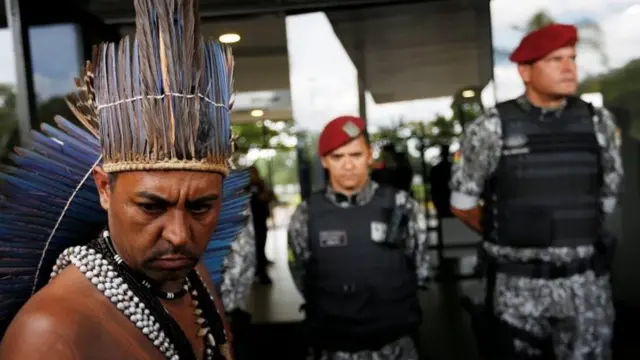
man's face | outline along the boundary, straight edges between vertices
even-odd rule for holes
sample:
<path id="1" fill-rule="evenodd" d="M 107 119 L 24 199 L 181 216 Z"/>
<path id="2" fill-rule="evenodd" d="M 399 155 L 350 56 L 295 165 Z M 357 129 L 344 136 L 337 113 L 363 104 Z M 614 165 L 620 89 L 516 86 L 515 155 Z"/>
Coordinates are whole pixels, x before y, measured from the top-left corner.
<path id="1" fill-rule="evenodd" d="M 370 147 L 362 135 L 349 143 L 327 155 L 321 159 L 323 167 L 329 171 L 331 184 L 336 190 L 351 192 L 359 189 L 367 182 L 368 176 L 368 165 L 370 164 L 372 156 Z"/>
<path id="2" fill-rule="evenodd" d="M 576 51 L 574 46 L 569 46 L 554 51 L 541 60 L 529 65 L 519 65 L 519 71 L 521 76 L 526 85 L 532 90 L 538 93 L 551 97 L 564 97 L 572 95 L 577 91 L 578 83 L 576 61 Z"/>
<path id="3" fill-rule="evenodd" d="M 181 281 L 197 263 L 204 252 L 217 223 L 222 189 L 222 176 L 214 173 L 187 171 L 166 171 L 126 172 L 118 174 L 114 184 L 110 185 L 106 174 L 98 168 L 94 173 L 102 205 L 108 212 L 109 230 L 116 250 L 129 266 L 160 282 Z"/>

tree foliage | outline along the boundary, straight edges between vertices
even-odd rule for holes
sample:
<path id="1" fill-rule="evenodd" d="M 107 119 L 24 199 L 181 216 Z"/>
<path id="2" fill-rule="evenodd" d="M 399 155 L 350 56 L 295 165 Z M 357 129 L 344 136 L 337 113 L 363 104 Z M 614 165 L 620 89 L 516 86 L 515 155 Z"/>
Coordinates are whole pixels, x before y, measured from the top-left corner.
<path id="1" fill-rule="evenodd" d="M 284 121 L 284 126 L 281 130 L 274 128 L 276 127 L 264 126 L 259 120 L 254 123 L 237 124 L 231 125 L 234 132 L 238 137 L 236 143 L 240 152 L 247 152 L 251 147 L 270 148 L 287 151 L 291 149 L 291 146 L 286 146 L 289 145 L 277 140 L 281 135 L 288 136 L 292 136 L 291 127 L 293 120 Z"/>

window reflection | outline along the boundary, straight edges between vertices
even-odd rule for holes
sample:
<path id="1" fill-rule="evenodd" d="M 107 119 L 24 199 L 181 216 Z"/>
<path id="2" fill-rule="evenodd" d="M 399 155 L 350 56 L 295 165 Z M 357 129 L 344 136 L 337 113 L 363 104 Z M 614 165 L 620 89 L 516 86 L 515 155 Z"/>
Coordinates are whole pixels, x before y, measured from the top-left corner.
<path id="1" fill-rule="evenodd" d="M 12 34 L 10 28 L 0 28 L 0 161 L 4 162 L 13 147 L 18 141 L 18 120 L 16 110 L 16 73 Z"/>
<path id="2" fill-rule="evenodd" d="M 55 115 L 60 115 L 68 119 L 74 119 L 63 98 L 76 89 L 73 80 L 79 74 L 83 59 L 80 27 L 75 24 L 52 24 L 54 25 L 35 26 L 29 28 L 30 46 L 32 58 L 33 78 L 38 107 L 37 115 L 40 122 L 52 123 Z"/>

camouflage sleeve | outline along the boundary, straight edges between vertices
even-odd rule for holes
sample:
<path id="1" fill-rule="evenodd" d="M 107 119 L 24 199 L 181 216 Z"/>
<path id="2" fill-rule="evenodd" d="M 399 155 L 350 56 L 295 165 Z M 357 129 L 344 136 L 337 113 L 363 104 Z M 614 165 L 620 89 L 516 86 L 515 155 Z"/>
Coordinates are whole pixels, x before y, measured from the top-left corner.
<path id="1" fill-rule="evenodd" d="M 239 309 L 245 310 L 246 301 L 251 289 L 254 277 L 256 266 L 256 252 L 254 231 L 252 217 L 250 211 L 247 224 L 231 246 L 231 251 L 225 259 L 225 271 L 221 291 L 222 302 L 227 312 Z"/>
<path id="2" fill-rule="evenodd" d="M 399 192 L 396 196 L 396 201 L 397 205 L 406 204 L 408 212 L 409 218 L 407 233 L 406 251 L 408 256 L 412 259 L 414 263 L 419 287 L 426 287 L 430 273 L 429 269 L 430 259 L 428 246 L 427 229 L 427 223 L 425 213 L 420 205 L 416 200 L 409 197 L 408 193 L 404 192 Z"/>
<path id="3" fill-rule="evenodd" d="M 475 207 L 483 190 L 485 180 L 495 171 L 500 157 L 502 144 L 501 137 L 501 126 L 498 114 L 495 109 L 491 109 L 467 126 L 461 142 L 460 149 L 454 158 L 452 169 L 450 186 L 452 191 L 450 202 L 452 207 L 465 210 Z"/>
<path id="4" fill-rule="evenodd" d="M 601 145 L 602 153 L 603 175 L 604 177 L 602 193 L 602 199 L 603 209 L 605 213 L 610 213 L 614 211 L 616 204 L 616 199 L 622 187 L 622 182 L 624 173 L 620 151 L 621 143 L 621 136 L 620 131 L 615 122 L 614 116 L 606 108 L 600 108 L 600 119 L 597 123 L 596 129 Z"/>
<path id="5" fill-rule="evenodd" d="M 288 230 L 288 259 L 290 271 L 296 286 L 301 294 L 304 294 L 303 289 L 306 262 L 310 256 L 310 250 L 308 244 L 308 210 L 306 202 L 301 202 L 292 215 Z"/>

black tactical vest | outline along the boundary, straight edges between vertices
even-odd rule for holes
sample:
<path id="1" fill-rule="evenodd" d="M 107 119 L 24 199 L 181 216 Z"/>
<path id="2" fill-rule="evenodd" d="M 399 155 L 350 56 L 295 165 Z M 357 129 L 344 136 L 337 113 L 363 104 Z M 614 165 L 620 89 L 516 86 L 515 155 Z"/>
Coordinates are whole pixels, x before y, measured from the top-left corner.
<path id="1" fill-rule="evenodd" d="M 573 247 L 595 243 L 601 233 L 603 219 L 600 196 L 603 180 L 601 161 L 601 150 L 596 137 L 593 120 L 594 112 L 591 105 L 577 98 L 571 98 L 559 116 L 551 115 L 541 116 L 540 110 L 535 108 L 527 111 L 514 100 L 496 106 L 501 119 L 503 147 L 499 163 L 496 170 L 485 188 L 483 225 L 485 230 L 485 240 L 499 245 L 536 248 L 559 247 Z"/>
<path id="2" fill-rule="evenodd" d="M 395 204 L 395 190 L 381 186 L 367 205 L 344 208 L 337 207 L 321 193 L 312 194 L 309 203 L 309 243 L 312 255 L 308 262 L 305 280 L 306 320 L 312 345 L 317 348 L 327 350 L 357 351 L 367 349 L 377 349 L 403 336 L 411 334 L 421 323 L 421 311 L 417 294 L 417 282 L 414 267 L 406 255 L 404 247 L 392 247 L 374 242 L 384 238 L 385 230 Z"/>

